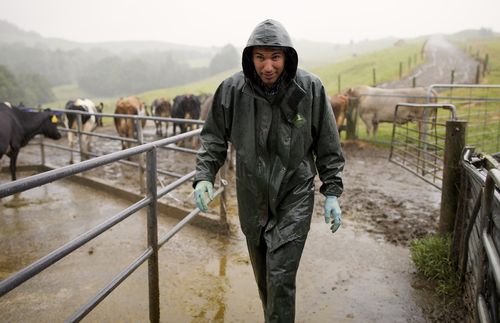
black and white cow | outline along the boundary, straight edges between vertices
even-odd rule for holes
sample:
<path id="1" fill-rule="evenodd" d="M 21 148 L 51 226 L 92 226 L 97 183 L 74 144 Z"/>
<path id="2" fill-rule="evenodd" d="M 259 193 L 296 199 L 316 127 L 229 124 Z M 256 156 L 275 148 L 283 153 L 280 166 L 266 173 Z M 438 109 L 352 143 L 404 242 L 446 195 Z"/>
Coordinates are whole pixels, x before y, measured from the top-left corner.
<path id="1" fill-rule="evenodd" d="M 57 140 L 62 137 L 57 128 L 57 125 L 60 124 L 60 118 L 54 112 L 47 109 L 41 112 L 33 112 L 13 107 L 3 101 L 0 105 L 0 159 L 5 155 L 10 156 L 10 169 L 12 181 L 16 180 L 16 164 L 18 155 L 21 148 L 27 145 L 30 140 L 37 134 L 42 134 L 49 138 Z"/>
<path id="2" fill-rule="evenodd" d="M 65 108 L 66 110 L 79 111 L 91 113 L 99 113 L 94 103 L 88 99 L 77 99 L 75 100 L 71 100 L 67 102 Z M 82 126 L 80 130 L 84 132 L 91 132 L 95 130 L 98 124 L 97 116 L 92 114 L 81 114 L 81 124 Z M 67 119 L 67 128 L 75 130 L 78 126 L 78 114 L 74 113 L 66 113 Z M 82 145 L 81 149 L 84 154 L 90 152 L 90 146 L 91 136 L 82 133 Z M 70 131 L 68 134 L 68 141 L 70 150 L 70 159 L 69 163 L 73 164 L 73 148 L 75 145 L 76 137 L 74 133 Z"/>

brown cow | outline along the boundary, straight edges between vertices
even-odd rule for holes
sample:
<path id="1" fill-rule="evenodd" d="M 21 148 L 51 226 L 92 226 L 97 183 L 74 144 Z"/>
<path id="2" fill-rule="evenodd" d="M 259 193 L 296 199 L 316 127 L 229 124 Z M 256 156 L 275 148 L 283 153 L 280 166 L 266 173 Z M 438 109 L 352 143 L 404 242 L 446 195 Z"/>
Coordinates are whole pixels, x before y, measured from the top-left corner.
<path id="1" fill-rule="evenodd" d="M 330 97 L 330 101 L 335 118 L 338 129 L 339 135 L 341 131 L 345 129 L 345 127 L 344 123 L 346 118 L 346 114 L 348 103 L 348 96 L 341 94 L 337 94 L 335 95 Z"/>
<path id="2" fill-rule="evenodd" d="M 151 106 L 151 112 L 152 116 L 158 117 L 162 117 L 167 118 L 171 116 L 172 105 L 171 105 L 170 101 L 164 98 L 156 98 L 153 102 Z M 163 136 L 162 125 L 162 121 L 156 120 L 155 121 L 156 131 L 156 135 L 161 136 Z M 169 123 L 165 122 L 165 132 L 167 135 L 168 124 Z"/>
<path id="3" fill-rule="evenodd" d="M 146 109 L 146 105 L 135 96 L 129 96 L 131 97 L 121 98 L 117 101 L 115 110 L 115 114 L 132 115 L 143 116 L 148 115 Z M 115 127 L 120 137 L 133 138 L 137 139 L 137 132 L 136 123 L 133 118 L 115 117 L 114 119 Z M 126 141 L 122 141 L 122 149 L 126 149 L 131 147 L 131 142 Z M 144 118 L 141 123 L 143 129 L 147 121 Z"/>

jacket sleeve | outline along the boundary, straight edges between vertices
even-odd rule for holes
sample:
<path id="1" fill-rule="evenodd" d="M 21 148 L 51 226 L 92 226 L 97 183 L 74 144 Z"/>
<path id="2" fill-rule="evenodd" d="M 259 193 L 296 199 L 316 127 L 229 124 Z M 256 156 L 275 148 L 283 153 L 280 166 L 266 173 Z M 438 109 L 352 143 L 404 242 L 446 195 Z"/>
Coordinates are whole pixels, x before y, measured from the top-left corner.
<path id="1" fill-rule="evenodd" d="M 339 197 L 343 191 L 343 183 L 341 177 L 345 162 L 341 148 L 338 130 L 329 100 L 327 96 L 323 84 L 316 89 L 318 93 L 314 100 L 315 118 L 314 123 L 315 125 L 313 134 L 314 136 L 314 152 L 316 159 L 316 165 L 322 185 L 319 190 L 323 195 L 330 196 L 335 196 Z"/>
<path id="2" fill-rule="evenodd" d="M 228 134 L 226 118 L 227 109 L 223 105 L 224 85 L 221 84 L 214 95 L 214 99 L 201 133 L 200 136 L 201 146 L 196 156 L 196 173 L 194 178 L 193 187 L 200 181 L 205 180 L 214 183 L 215 177 L 218 171 L 225 161 L 228 147 Z"/>

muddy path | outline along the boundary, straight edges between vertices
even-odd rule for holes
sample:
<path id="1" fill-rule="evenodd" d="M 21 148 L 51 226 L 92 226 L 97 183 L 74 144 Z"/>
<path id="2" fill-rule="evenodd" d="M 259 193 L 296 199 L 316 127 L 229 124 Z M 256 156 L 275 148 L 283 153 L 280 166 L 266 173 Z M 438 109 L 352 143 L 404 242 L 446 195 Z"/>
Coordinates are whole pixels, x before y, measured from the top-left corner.
<path id="1" fill-rule="evenodd" d="M 413 86 L 413 78 L 416 78 L 416 86 L 426 87 L 432 84 L 449 84 L 451 81 L 452 71 L 454 71 L 453 83 L 460 84 L 470 84 L 475 82 L 477 62 L 460 49 L 453 45 L 442 36 L 431 36 L 427 41 L 424 48 L 426 62 L 414 69 L 410 75 L 401 80 L 396 80 L 378 85 L 378 87 L 387 88 L 400 88 Z"/>

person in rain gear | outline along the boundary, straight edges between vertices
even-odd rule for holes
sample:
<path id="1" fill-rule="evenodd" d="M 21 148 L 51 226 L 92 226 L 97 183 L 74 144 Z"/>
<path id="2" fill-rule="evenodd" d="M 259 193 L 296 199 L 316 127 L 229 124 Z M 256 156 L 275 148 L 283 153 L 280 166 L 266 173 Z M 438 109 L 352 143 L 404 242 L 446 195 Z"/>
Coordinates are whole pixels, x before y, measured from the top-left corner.
<path id="1" fill-rule="evenodd" d="M 325 89 L 320 79 L 312 74 L 297 68 L 298 56 L 288 33 L 280 22 L 268 19 L 257 25 L 252 33 L 242 54 L 242 64 L 243 70 L 224 80 L 216 91 L 211 109 L 201 133 L 201 147 L 197 154 L 196 172 L 193 185 L 195 202 L 200 210 L 207 212 L 209 203 L 213 198 L 213 182 L 218 171 L 225 161 L 229 141 L 236 149 L 236 181 L 239 216 L 241 228 L 246 237 L 248 250 L 264 311 L 265 322 L 293 322 L 295 315 L 295 280 L 301 256 L 310 226 L 314 203 L 314 179 L 317 172 L 322 183 L 319 191 L 326 196 L 324 207 L 325 221 L 332 224 L 331 229 L 334 233 L 341 224 L 341 211 L 337 199 L 343 191 L 341 175 L 344 164 L 337 128 Z"/>

